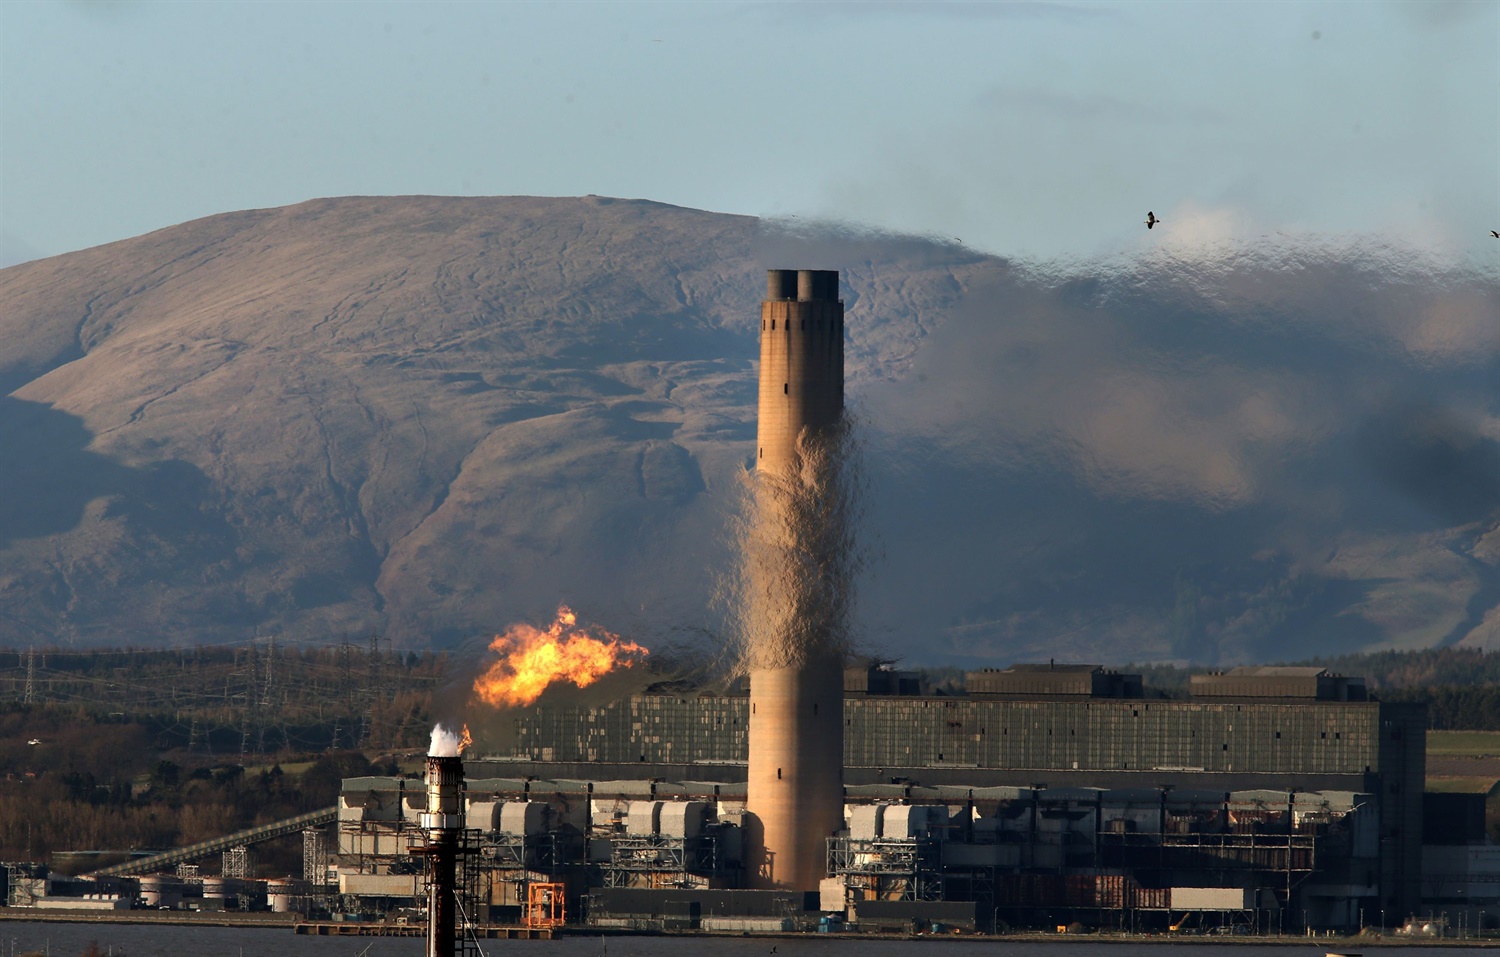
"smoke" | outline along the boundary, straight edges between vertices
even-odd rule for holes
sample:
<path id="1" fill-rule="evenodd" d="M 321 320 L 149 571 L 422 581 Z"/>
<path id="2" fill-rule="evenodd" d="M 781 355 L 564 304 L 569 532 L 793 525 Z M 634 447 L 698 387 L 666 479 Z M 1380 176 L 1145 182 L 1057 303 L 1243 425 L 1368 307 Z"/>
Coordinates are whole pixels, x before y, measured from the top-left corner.
<path id="1" fill-rule="evenodd" d="M 449 727 L 440 724 L 435 726 L 432 730 L 428 755 L 434 757 L 458 757 L 465 746 L 470 743 L 467 726 L 460 731 L 455 731 Z"/>
<path id="2" fill-rule="evenodd" d="M 1147 255 L 975 273 L 950 309 L 923 318 L 929 330 L 905 375 L 867 384 L 862 398 L 873 425 L 870 519 L 892 548 L 864 587 L 868 634 L 887 651 L 970 665 L 1063 657 L 1105 661 L 1186 660 L 1224 665 L 1377 647 L 1422 647 L 1465 639 L 1478 612 L 1493 605 L 1500 568 L 1487 548 L 1500 517 L 1499 289 L 1494 270 L 1443 263 L 1418 250 L 1379 240 L 1282 239 L 1168 242 Z"/>
<path id="3" fill-rule="evenodd" d="M 852 418 L 847 412 L 833 428 L 822 434 L 804 430 L 799 437 L 795 470 L 744 472 L 742 506 L 731 527 L 740 565 L 725 586 L 736 659 L 732 669 L 740 673 L 769 668 L 796 667 L 812 660 L 845 659 L 853 651 L 852 614 L 863 557 L 856 540 L 862 497 L 861 458 Z"/>

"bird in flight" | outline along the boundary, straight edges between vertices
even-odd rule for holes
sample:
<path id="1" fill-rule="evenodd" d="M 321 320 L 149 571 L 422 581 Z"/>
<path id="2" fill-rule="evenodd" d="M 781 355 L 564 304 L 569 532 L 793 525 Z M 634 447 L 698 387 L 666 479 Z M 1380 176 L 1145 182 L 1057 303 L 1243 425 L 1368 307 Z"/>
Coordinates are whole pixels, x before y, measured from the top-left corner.
<path id="1" fill-rule="evenodd" d="M 1500 231 L 1490 230 L 1490 235 L 1495 238 L 1500 239 Z"/>
<path id="2" fill-rule="evenodd" d="M 1148 211 L 1147 220 L 1146 218 L 1145 223 L 1150 230 L 1153 226 L 1162 221 L 1156 217 L 1152 211 Z"/>

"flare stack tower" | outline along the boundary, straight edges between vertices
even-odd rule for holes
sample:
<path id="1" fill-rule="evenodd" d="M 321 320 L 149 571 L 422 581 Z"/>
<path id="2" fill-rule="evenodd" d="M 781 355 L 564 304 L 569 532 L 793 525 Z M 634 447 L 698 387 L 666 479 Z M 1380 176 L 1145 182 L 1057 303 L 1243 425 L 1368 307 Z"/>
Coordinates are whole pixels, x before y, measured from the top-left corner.
<path id="1" fill-rule="evenodd" d="M 463 766 L 460 756 L 429 755 L 426 760 L 426 812 L 421 815 L 421 824 L 428 838 L 423 851 L 430 859 L 428 874 L 428 929 L 425 957 L 452 957 L 459 943 L 457 932 L 457 895 L 456 866 L 461 833 L 464 827 L 463 786 Z"/>

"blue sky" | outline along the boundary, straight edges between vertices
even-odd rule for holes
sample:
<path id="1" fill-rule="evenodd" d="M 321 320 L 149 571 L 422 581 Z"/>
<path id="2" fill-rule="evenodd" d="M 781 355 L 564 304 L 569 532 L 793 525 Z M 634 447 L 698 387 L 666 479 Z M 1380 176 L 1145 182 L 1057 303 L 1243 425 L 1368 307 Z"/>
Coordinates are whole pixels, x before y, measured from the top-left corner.
<path id="1" fill-rule="evenodd" d="M 1182 243 L 1287 236 L 1389 236 L 1444 258 L 1493 268 L 1500 246 L 1487 232 L 1500 226 L 1500 2 L 1350 3 L 961 3 L 256 3 L 12 2 L 0 4 L 0 266 L 79 249 L 223 211 L 347 194 L 616 195 L 759 216 L 821 220 L 955 238 L 988 252 L 1048 261 L 1128 255 L 1165 235 Z M 1140 223 L 1149 208 L 1166 222 L 1149 236 Z"/>

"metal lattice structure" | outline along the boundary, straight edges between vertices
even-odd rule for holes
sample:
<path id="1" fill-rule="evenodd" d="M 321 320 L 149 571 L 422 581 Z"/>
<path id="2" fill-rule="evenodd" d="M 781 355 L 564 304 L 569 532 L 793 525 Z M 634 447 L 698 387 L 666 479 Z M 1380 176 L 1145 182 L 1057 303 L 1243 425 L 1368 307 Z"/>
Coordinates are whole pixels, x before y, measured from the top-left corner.
<path id="1" fill-rule="evenodd" d="M 328 848 L 327 833 L 323 828 L 308 828 L 303 831 L 303 879 L 315 889 L 321 888 L 328 883 L 329 852 Z"/>
<path id="2" fill-rule="evenodd" d="M 524 920 L 525 926 L 535 928 L 555 928 L 563 925 L 565 921 L 565 885 L 557 882 L 538 883 L 529 885 Z"/>
<path id="3" fill-rule="evenodd" d="M 508 884 L 514 887 L 513 895 L 501 895 L 519 902 L 524 908 L 532 884 L 555 882 L 566 868 L 571 858 L 563 835 L 555 830 L 540 834 L 525 835 L 497 832 L 479 832 L 475 864 L 479 871 L 479 897 L 496 904 L 500 885 Z"/>
<path id="4" fill-rule="evenodd" d="M 337 805 L 327 808 L 264 825 L 259 826 L 159 854 L 136 859 L 97 871 L 96 876 L 118 876 L 153 873 L 169 865 L 199 860 L 240 845 L 248 846 L 289 835 L 308 827 L 333 821 L 337 818 L 338 810 Z"/>
<path id="5" fill-rule="evenodd" d="M 942 899 L 943 879 L 940 842 L 929 838 L 885 838 L 870 840 L 836 837 L 829 839 L 829 871 L 843 879 L 849 894 L 856 899 L 881 900 L 933 901 Z"/>
<path id="6" fill-rule="evenodd" d="M 37 899 L 46 896 L 47 870 L 44 865 L 27 862 L 8 862 L 0 866 L 4 873 L 4 881 L 5 895 L 0 899 L 6 906 L 33 906 Z"/>
<path id="7" fill-rule="evenodd" d="M 612 838 L 612 858 L 603 870 L 604 887 L 644 886 L 649 887 L 708 887 L 714 877 L 724 874 L 717 835 L 708 833 L 698 837 L 685 838 L 656 835 L 618 835 Z"/>
<path id="8" fill-rule="evenodd" d="M 221 859 L 221 876 L 228 878 L 247 878 L 251 876 L 252 864 L 249 848 L 243 845 L 239 845 L 223 851 Z"/>

